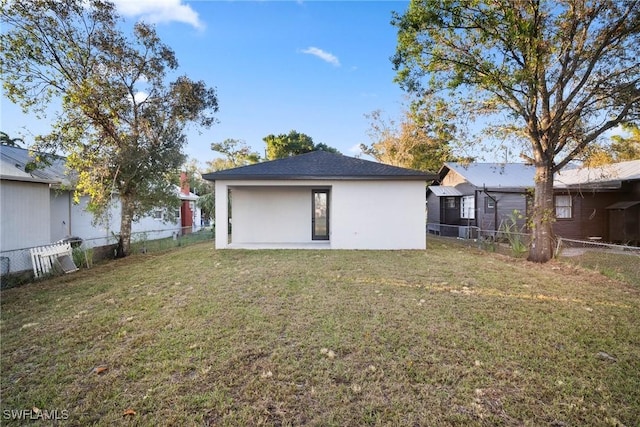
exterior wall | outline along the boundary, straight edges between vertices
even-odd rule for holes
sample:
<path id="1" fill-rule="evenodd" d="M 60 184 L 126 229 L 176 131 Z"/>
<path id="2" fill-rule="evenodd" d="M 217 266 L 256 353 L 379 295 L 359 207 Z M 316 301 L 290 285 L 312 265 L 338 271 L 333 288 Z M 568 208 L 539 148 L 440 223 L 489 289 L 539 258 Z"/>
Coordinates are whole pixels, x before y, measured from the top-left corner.
<path id="1" fill-rule="evenodd" d="M 8 251 L 42 245 L 50 243 L 50 221 L 49 184 L 23 182 L 19 181 L 1 180 L 0 185 L 0 202 L 2 223 L 1 238 L 1 251 Z"/>
<path id="2" fill-rule="evenodd" d="M 55 242 L 64 238 L 71 236 L 71 225 L 72 195 L 69 191 L 53 190 L 50 191 L 50 198 L 51 214 L 50 216 L 51 228 L 50 242 Z"/>
<path id="3" fill-rule="evenodd" d="M 332 190 L 331 223 L 331 247 L 338 249 L 425 249 L 425 183 L 420 181 L 346 181 L 335 183 Z"/>
<path id="4" fill-rule="evenodd" d="M 232 190 L 232 243 L 289 243 L 312 242 L 311 233 L 311 189 L 306 187 L 237 187 Z"/>
<path id="5" fill-rule="evenodd" d="M 108 224 L 94 224 L 92 214 L 86 210 L 89 199 L 88 196 L 82 196 L 77 204 L 73 200 L 73 191 L 52 190 L 50 195 L 51 211 L 51 234 L 50 243 L 55 242 L 62 239 L 70 237 L 80 237 L 86 247 L 90 247 L 101 246 L 113 243 L 112 231 L 112 221 L 119 218 L 113 214 L 119 214 L 119 209 L 111 208 L 110 220 Z"/>
<path id="6" fill-rule="evenodd" d="M 629 189 L 629 193 L 631 197 L 630 201 L 631 200 L 640 200 L 640 179 L 639 181 L 631 182 L 626 185 Z"/>
<path id="7" fill-rule="evenodd" d="M 315 243 L 311 238 L 311 223 L 312 189 L 330 188 L 329 211 L 330 233 L 329 247 L 336 249 L 425 249 L 425 183 L 421 181 L 340 181 L 290 180 L 286 181 L 216 181 L 216 247 L 220 249 L 230 247 L 225 229 L 228 222 L 228 189 L 231 188 L 232 244 L 289 243 Z"/>
<path id="8" fill-rule="evenodd" d="M 440 210 L 441 210 L 440 205 L 440 198 L 433 193 L 431 191 L 427 197 L 427 223 L 441 223 Z"/>
<path id="9" fill-rule="evenodd" d="M 523 218 L 517 221 L 517 228 L 522 230 L 526 222 L 527 208 L 526 195 L 523 193 L 506 193 L 489 191 L 489 193 L 496 201 L 496 206 L 497 212 L 490 212 L 486 210 L 486 201 L 490 197 L 482 191 L 477 191 L 476 206 L 476 213 L 477 223 L 481 230 L 491 230 L 489 231 L 499 230 L 501 224 L 509 220 L 514 210 L 519 211 Z M 496 222 L 496 215 L 497 217 L 497 225 Z"/>
<path id="10" fill-rule="evenodd" d="M 11 273 L 32 269 L 28 248 L 46 245 L 68 237 L 81 237 L 85 247 L 105 246 L 116 242 L 113 233 L 119 232 L 120 206 L 117 201 L 110 210 L 109 220 L 107 224 L 94 224 L 92 214 L 86 211 L 88 197 L 81 197 L 79 204 L 74 204 L 72 192 L 64 190 L 51 189 L 49 183 L 21 181 L 2 179 L 0 183 L 0 216 L 2 220 L 2 228 L 0 232 L 0 254 L 4 274 L 7 262 Z M 154 239 L 169 237 L 178 232 L 180 225 L 179 221 L 166 223 L 148 216 L 132 224 L 132 233 L 147 232 L 145 238 Z M 195 208 L 195 225 L 200 225 L 200 208 Z"/>
<path id="11" fill-rule="evenodd" d="M 51 208 L 51 237 L 49 243 L 68 237 L 79 237 L 83 239 L 85 246 L 90 247 L 107 245 L 115 242 L 114 234 L 118 233 L 120 229 L 120 221 L 121 207 L 118 200 L 113 201 L 106 223 L 94 223 L 93 215 L 86 210 L 89 200 L 88 196 L 82 196 L 78 204 L 73 202 L 73 194 L 69 191 L 51 190 L 50 200 Z M 151 216 L 146 216 L 132 223 L 132 233 L 147 233 L 146 239 L 156 239 L 170 237 L 180 229 L 180 218 L 173 222 L 164 222 Z M 143 237 L 133 234 L 133 240 Z M 196 220 L 199 221 L 198 209 L 196 209 Z"/>
<path id="12" fill-rule="evenodd" d="M 50 221 L 49 184 L 6 180 L 0 180 L 0 217 L 2 222 L 0 233 L 0 257 L 2 269 L 1 273 L 13 273 L 31 269 L 31 261 L 29 252 L 23 249 L 50 243 Z"/>
<path id="13" fill-rule="evenodd" d="M 572 193 L 572 218 L 568 219 L 557 219 L 553 225 L 554 233 L 558 236 L 570 239 L 586 240 L 590 237 L 600 236 L 605 241 L 609 241 L 609 234 L 608 225 L 609 213 L 605 208 L 613 203 L 626 199 L 621 197 L 620 193 L 590 192 Z M 566 191 L 561 192 L 556 192 L 557 195 L 567 195 Z"/>

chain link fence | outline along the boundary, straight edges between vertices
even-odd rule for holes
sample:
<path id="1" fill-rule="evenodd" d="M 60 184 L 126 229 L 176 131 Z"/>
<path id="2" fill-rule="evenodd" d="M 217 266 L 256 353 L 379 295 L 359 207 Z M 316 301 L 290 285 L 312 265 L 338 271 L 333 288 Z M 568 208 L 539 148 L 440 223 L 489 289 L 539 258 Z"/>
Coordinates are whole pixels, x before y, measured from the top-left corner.
<path id="1" fill-rule="evenodd" d="M 640 286 L 640 247 L 602 242 L 600 238 L 594 238 L 590 240 L 575 240 L 558 237 L 554 256 L 559 260 L 597 271 L 609 277 L 629 283 Z M 427 224 L 427 242 L 443 239 L 463 246 L 525 258 L 528 254 L 531 238 L 530 234 L 520 232 L 507 228 L 499 231 L 489 230 L 482 230 L 478 227 L 437 224 Z"/>
<path id="2" fill-rule="evenodd" d="M 214 230 L 210 227 L 202 227 L 194 229 L 190 227 L 186 229 L 181 228 L 156 230 L 132 233 L 130 254 L 151 253 L 214 239 Z M 31 254 L 32 247 L 23 248 L 0 252 L 0 288 L 6 288 L 34 281 L 33 264 Z M 118 242 L 118 236 L 114 234 L 110 236 L 85 239 L 73 237 L 62 240 L 71 243 L 73 250 L 73 261 L 79 268 L 89 268 L 96 262 L 114 258 Z"/>
<path id="3" fill-rule="evenodd" d="M 595 238 L 590 240 L 578 240 L 558 238 L 555 256 L 559 259 L 583 267 L 595 270 L 608 277 L 635 285 L 640 286 L 640 246 L 634 246 L 607 243 Z"/>
<path id="4" fill-rule="evenodd" d="M 517 231 L 506 227 L 501 230 L 484 230 L 476 226 L 469 226 L 451 225 L 432 223 L 427 223 L 427 238 L 435 236 L 454 239 L 460 244 L 469 247 L 475 247 L 489 251 L 513 255 L 519 257 L 523 257 L 527 255 L 531 238 L 530 234 Z"/>

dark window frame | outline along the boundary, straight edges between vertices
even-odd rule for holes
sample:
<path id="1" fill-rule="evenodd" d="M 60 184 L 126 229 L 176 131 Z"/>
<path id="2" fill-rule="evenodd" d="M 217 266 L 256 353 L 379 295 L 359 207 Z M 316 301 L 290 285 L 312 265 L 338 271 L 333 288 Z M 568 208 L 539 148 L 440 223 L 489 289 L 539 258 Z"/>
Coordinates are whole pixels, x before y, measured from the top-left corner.
<path id="1" fill-rule="evenodd" d="M 311 194 L 312 204 L 311 215 L 312 213 L 311 230 L 312 240 L 330 240 L 330 189 L 324 188 L 320 189 L 312 189 Z M 326 199 L 326 206 L 325 210 L 326 222 L 326 230 L 324 234 L 316 234 L 316 194 L 324 194 Z"/>
<path id="2" fill-rule="evenodd" d="M 495 212 L 496 205 L 496 201 L 490 197 L 486 196 L 485 195 L 485 200 L 484 207 L 485 213 L 491 213 Z"/>
<path id="3" fill-rule="evenodd" d="M 455 209 L 457 208 L 456 197 L 451 196 L 447 196 L 446 198 L 445 196 L 445 209 Z"/>

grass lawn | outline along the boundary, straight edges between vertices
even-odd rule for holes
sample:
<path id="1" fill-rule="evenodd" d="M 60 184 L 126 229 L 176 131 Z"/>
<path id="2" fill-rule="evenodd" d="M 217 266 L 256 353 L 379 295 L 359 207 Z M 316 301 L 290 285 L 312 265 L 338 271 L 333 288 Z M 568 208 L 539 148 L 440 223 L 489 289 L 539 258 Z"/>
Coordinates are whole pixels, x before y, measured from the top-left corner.
<path id="1" fill-rule="evenodd" d="M 640 422 L 640 287 L 583 268 L 555 261 L 542 265 L 431 240 L 427 251 L 214 251 L 211 242 L 160 253 L 130 256 L 69 275 L 1 292 L 1 424 L 22 425 L 25 421 L 9 420 L 11 410 L 31 410 L 31 416 L 59 416 L 63 425 L 307 425 L 330 426 L 381 425 L 458 425 L 637 426 Z"/>

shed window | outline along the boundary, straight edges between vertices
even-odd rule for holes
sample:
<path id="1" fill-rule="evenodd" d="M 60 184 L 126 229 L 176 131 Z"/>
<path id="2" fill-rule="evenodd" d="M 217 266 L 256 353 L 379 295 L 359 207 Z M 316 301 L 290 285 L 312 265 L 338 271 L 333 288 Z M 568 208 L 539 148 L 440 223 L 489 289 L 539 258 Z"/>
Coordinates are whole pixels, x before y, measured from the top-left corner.
<path id="1" fill-rule="evenodd" d="M 445 200 L 445 205 L 447 209 L 455 209 L 456 207 L 456 198 L 454 197 L 446 197 Z"/>
<path id="2" fill-rule="evenodd" d="M 561 219 L 568 219 L 572 218 L 572 197 L 569 195 L 555 195 L 555 210 L 556 218 Z"/>
<path id="3" fill-rule="evenodd" d="M 485 196 L 485 212 L 487 213 L 496 211 L 495 210 L 495 200 L 487 196 L 486 198 Z"/>
<path id="4" fill-rule="evenodd" d="M 461 198 L 461 218 L 468 219 L 475 219 L 475 198 L 472 194 L 471 196 L 465 196 Z"/>
<path id="5" fill-rule="evenodd" d="M 163 213 L 161 209 L 154 209 L 152 213 L 152 218 L 158 220 L 162 220 L 163 216 Z"/>

